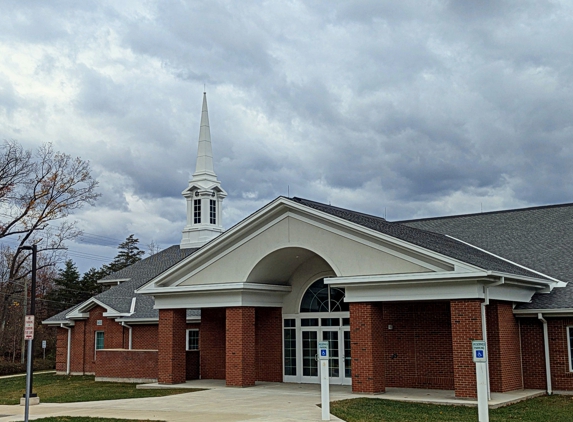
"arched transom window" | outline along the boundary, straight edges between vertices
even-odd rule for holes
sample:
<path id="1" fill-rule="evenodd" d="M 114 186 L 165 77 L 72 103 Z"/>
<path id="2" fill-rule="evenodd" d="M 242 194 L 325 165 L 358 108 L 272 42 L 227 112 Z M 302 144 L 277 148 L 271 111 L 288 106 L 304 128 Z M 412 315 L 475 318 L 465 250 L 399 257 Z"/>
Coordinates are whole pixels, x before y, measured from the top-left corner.
<path id="1" fill-rule="evenodd" d="M 324 283 L 324 279 L 321 278 L 312 284 L 305 293 L 302 299 L 300 310 L 301 313 L 308 312 L 349 312 L 349 304 L 344 302 L 345 293 L 344 288 L 329 286 Z"/>

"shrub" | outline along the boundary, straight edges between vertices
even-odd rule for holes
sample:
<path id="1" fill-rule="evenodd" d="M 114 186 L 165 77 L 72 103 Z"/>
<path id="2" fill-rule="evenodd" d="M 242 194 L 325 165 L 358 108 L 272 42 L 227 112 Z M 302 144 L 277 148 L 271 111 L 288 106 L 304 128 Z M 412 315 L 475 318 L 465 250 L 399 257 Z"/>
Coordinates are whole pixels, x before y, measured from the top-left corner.
<path id="1" fill-rule="evenodd" d="M 23 364 L 0 360 L 0 376 L 5 375 L 10 375 L 17 374 L 26 373 L 27 368 L 26 363 Z M 51 370 L 55 368 L 55 360 L 49 359 L 44 360 L 42 359 L 35 359 L 34 362 L 34 371 L 47 370 Z"/>

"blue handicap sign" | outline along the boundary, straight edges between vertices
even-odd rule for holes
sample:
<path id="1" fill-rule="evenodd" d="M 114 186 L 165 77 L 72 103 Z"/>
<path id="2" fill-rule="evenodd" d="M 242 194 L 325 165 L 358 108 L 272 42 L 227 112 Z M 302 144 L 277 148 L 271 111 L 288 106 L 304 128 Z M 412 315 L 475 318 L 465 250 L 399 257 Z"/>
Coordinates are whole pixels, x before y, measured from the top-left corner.
<path id="1" fill-rule="evenodd" d="M 326 356 L 326 350 L 322 349 L 321 350 L 321 356 Z"/>
<path id="2" fill-rule="evenodd" d="M 476 358 L 484 358 L 484 351 L 482 350 L 476 350 Z"/>

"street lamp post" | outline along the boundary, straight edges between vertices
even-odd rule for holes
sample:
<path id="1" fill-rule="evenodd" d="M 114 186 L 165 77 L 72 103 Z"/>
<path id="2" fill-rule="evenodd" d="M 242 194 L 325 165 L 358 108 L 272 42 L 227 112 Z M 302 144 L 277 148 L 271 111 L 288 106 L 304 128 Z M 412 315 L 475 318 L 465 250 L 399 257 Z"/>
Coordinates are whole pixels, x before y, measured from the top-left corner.
<path id="1" fill-rule="evenodd" d="M 25 422 L 28 422 L 29 418 L 29 411 L 30 397 L 37 397 L 37 395 L 32 392 L 33 380 L 33 335 L 34 327 L 32 324 L 32 334 L 28 341 L 27 360 L 27 371 L 25 401 Z M 32 321 L 35 316 L 36 277 L 37 253 L 37 245 L 34 244 L 30 246 L 20 246 L 20 250 L 32 250 L 32 268 L 31 277 L 32 279 L 30 301 L 30 314 L 26 316 L 32 316 Z"/>

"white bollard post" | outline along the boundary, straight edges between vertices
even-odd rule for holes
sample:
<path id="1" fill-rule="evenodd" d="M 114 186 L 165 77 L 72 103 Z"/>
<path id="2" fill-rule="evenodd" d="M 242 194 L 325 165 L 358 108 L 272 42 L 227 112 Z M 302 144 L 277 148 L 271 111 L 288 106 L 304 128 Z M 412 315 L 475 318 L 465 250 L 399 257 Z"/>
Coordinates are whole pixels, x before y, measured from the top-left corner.
<path id="1" fill-rule="evenodd" d="M 476 383 L 478 403 L 478 418 L 479 422 L 489 422 L 488 392 L 487 369 L 487 360 L 486 341 L 472 341 L 472 358 L 475 363 L 476 369 Z"/>
<path id="2" fill-rule="evenodd" d="M 478 422 L 489 422 L 488 394 L 487 381 L 487 367 L 486 369 L 487 362 L 480 362 L 475 364 L 476 366 L 477 395 L 478 397 Z"/>
<path id="3" fill-rule="evenodd" d="M 318 342 L 318 355 L 320 363 L 321 392 L 321 398 L 322 420 L 325 421 L 330 421 L 330 414 L 329 381 L 329 346 L 328 342 Z"/>

